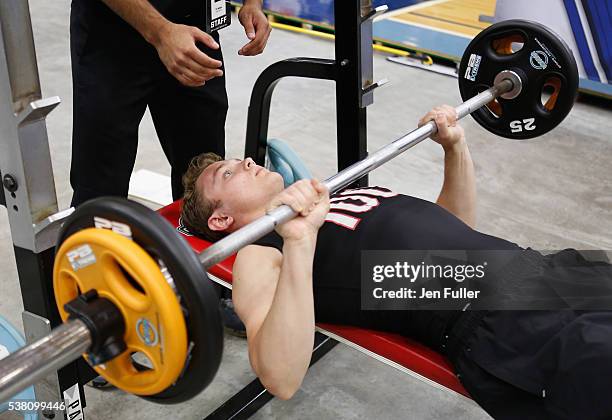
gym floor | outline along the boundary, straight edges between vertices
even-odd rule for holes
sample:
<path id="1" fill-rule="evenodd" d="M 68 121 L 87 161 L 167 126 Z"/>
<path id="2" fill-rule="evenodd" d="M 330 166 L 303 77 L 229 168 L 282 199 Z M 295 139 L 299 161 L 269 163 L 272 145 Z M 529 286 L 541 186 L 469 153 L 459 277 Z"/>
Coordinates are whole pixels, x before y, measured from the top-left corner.
<path id="1" fill-rule="evenodd" d="M 479 196 L 478 229 L 542 251 L 567 248 L 612 250 L 612 230 L 612 112 L 601 105 L 578 102 L 567 119 L 554 131 L 538 139 L 524 142 L 500 139 L 485 131 L 468 117 L 463 122 L 476 166 Z M 350 348 L 340 344 L 310 370 L 300 391 L 289 401 L 272 400 L 253 418 L 340 418 L 483 419 L 489 416 L 472 402 L 424 384 Z M 48 130 L 60 208 L 66 208 L 70 201 L 69 169 L 72 108 L 69 45 L 69 0 L 29 0 L 44 97 L 59 95 L 63 102 L 48 118 Z M 278 84 L 271 109 L 270 136 L 290 142 L 316 177 L 324 178 L 336 172 L 334 87 L 332 82 L 294 79 L 287 79 Z M 368 110 L 369 149 L 374 150 L 414 128 L 418 118 L 430 108 L 441 103 L 458 104 L 460 99 L 455 79 L 392 63 L 378 53 L 374 58 L 376 79 L 389 78 L 392 84 L 377 91 L 374 104 Z M 176 406 L 160 406 L 116 390 L 105 391 L 86 387 L 87 417 L 98 419 L 203 418 L 254 378 L 247 360 L 246 341 L 227 336 L 223 362 L 213 383 L 197 398 Z M 252 58 L 239 57 L 236 52 L 246 40 L 240 24 L 235 23 L 222 32 L 230 107 L 227 123 L 227 156 L 242 157 L 248 101 L 255 78 L 269 64 L 291 56 L 333 57 L 333 44 L 329 41 L 277 30 L 273 32 L 264 55 Z M 443 155 L 439 145 L 429 141 L 371 173 L 370 184 L 388 186 L 399 192 L 434 201 L 441 186 L 443 171 Z M 20 329 L 22 306 L 6 210 L 2 207 L 0 213 L 0 266 L 4 268 L 0 280 L 0 313 Z M 139 150 L 135 169 L 146 169 L 166 175 L 170 169 L 159 145 L 148 114 L 141 125 Z M 15 414 L 3 413 L 0 418 L 16 419 Z"/>

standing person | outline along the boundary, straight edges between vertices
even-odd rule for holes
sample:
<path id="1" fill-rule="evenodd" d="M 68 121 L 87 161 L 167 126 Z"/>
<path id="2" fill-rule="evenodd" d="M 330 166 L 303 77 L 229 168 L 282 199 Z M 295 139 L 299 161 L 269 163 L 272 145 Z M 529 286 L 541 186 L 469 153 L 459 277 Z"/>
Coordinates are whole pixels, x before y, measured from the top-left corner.
<path id="1" fill-rule="evenodd" d="M 72 158 L 70 179 L 74 192 L 71 205 L 76 206 L 90 199 L 104 195 L 127 196 L 129 181 L 136 157 L 139 124 L 148 105 L 163 150 L 171 166 L 172 192 L 174 200 L 183 195 L 181 178 L 192 158 L 203 152 L 215 152 L 221 156 L 225 155 L 224 128 L 228 105 L 225 83 L 224 68 L 218 33 L 208 34 L 204 32 L 204 0 L 72 0 L 70 29 L 74 107 L 73 121 Z M 261 0 L 245 0 L 238 17 L 249 40 L 237 53 L 247 56 L 260 54 L 265 47 L 271 28 L 262 10 Z"/>

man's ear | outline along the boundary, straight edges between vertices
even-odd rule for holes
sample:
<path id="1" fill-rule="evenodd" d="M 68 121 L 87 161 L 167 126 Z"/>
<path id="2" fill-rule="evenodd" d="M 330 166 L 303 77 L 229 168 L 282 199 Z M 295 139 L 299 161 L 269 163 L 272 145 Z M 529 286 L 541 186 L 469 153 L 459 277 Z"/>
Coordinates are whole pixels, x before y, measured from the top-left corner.
<path id="1" fill-rule="evenodd" d="M 228 231 L 234 222 L 234 220 L 232 216 L 226 214 L 219 209 L 216 209 L 213 213 L 208 220 L 208 227 L 213 231 Z"/>

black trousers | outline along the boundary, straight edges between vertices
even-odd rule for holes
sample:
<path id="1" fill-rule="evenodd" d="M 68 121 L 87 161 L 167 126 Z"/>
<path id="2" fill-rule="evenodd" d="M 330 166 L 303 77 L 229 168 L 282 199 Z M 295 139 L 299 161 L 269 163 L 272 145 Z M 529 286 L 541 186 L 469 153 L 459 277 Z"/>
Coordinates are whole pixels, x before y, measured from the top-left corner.
<path id="1" fill-rule="evenodd" d="M 461 342 L 449 356 L 462 383 L 475 400 L 495 419 L 581 419 L 604 420 L 612 418 L 612 402 L 609 391 L 612 384 L 612 311 L 493 311 L 482 314 L 472 313 L 459 321 L 459 325 L 471 331 L 467 334 L 461 333 Z"/>
<path id="2" fill-rule="evenodd" d="M 156 50 L 125 22 L 115 15 L 99 1 L 73 0 L 70 24 L 73 89 L 73 130 L 70 180 L 74 191 L 72 205 L 78 205 L 92 198 L 108 195 L 127 196 L 130 177 L 133 169 L 137 151 L 139 124 L 148 106 L 163 150 L 171 166 L 172 193 L 175 200 L 183 195 L 181 178 L 192 158 L 201 153 L 210 151 L 225 156 L 224 129 L 228 105 L 224 76 L 216 78 L 197 88 L 185 87 L 169 74 L 158 57 Z M 202 27 L 202 19 L 194 14 L 183 18 L 181 23 Z M 202 50 L 211 57 L 222 60 L 221 50 L 210 50 L 202 46 Z"/>

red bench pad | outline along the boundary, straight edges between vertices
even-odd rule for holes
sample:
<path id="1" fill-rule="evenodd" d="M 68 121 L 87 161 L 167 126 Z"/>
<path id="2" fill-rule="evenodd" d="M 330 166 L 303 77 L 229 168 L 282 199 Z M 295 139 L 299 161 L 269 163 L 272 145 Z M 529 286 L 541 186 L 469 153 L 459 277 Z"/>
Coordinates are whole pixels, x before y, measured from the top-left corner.
<path id="1" fill-rule="evenodd" d="M 350 326 L 318 323 L 318 327 L 337 335 L 355 344 L 394 362 L 445 387 L 471 398 L 469 394 L 456 377 L 452 366 L 446 358 L 423 344 L 400 335 Z"/>
<path id="2" fill-rule="evenodd" d="M 355 344 L 394 362 L 433 381 L 468 397 L 470 396 L 455 375 L 452 366 L 445 357 L 425 346 L 408 338 L 395 334 L 348 326 L 319 323 L 318 327 L 337 335 Z M 213 275 L 229 283 L 232 281 L 232 267 L 236 256 L 232 256 L 208 270 Z M 159 210 L 159 213 L 175 227 L 179 226 L 180 202 L 177 201 Z M 194 236 L 189 236 L 179 230 L 197 254 L 201 252 L 208 247 L 211 243 Z"/>

